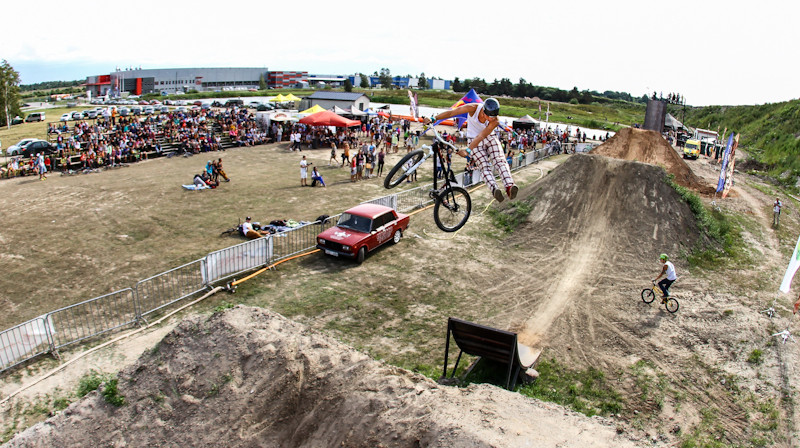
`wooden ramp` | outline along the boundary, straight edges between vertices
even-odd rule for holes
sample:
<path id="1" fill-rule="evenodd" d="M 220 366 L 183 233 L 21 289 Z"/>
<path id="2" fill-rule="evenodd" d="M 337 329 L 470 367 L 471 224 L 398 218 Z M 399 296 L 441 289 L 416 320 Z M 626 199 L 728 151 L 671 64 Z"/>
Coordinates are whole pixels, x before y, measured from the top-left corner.
<path id="1" fill-rule="evenodd" d="M 537 375 L 533 369 L 541 353 L 541 349 L 535 349 L 518 342 L 516 333 L 498 329 L 450 317 L 448 321 L 448 328 L 443 373 L 443 377 L 447 377 L 447 368 L 451 335 L 460 351 L 450 377 L 454 375 L 463 353 L 495 361 L 507 366 L 506 388 L 510 390 L 514 389 L 518 377 L 523 373 L 533 377 Z"/>

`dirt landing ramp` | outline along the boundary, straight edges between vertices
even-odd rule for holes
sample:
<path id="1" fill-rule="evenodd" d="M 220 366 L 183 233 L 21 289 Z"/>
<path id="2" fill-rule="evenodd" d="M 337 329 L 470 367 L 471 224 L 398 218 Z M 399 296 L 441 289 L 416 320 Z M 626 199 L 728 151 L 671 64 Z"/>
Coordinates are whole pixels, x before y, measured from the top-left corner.
<path id="1" fill-rule="evenodd" d="M 422 376 L 388 366 L 301 325 L 264 310 L 240 306 L 207 318 L 192 318 L 181 323 L 159 346 L 143 355 L 137 363 L 120 374 L 119 389 L 127 403 L 118 409 L 106 403 L 96 391 L 70 406 L 64 412 L 23 432 L 8 443 L 8 447 L 59 446 L 105 447 L 112 446 L 139 447 L 169 446 L 202 447 L 316 447 L 439 446 L 443 447 L 534 446 L 628 447 L 636 444 L 618 434 L 606 419 L 588 418 L 555 405 L 543 403 L 492 386 L 482 385 L 463 389 L 441 386 Z"/>
<path id="2" fill-rule="evenodd" d="M 657 271 L 658 253 L 678 254 L 693 248 L 700 236 L 693 213 L 676 191 L 665 182 L 665 174 L 662 168 L 643 163 L 626 161 L 595 155 L 577 155 L 570 158 L 540 181 L 520 192 L 517 200 L 528 204 L 532 210 L 524 221 L 505 242 L 509 245 L 530 250 L 513 251 L 519 259 L 510 261 L 509 265 L 518 266 L 525 276 L 537 280 L 523 282 L 518 291 L 509 283 L 497 285 L 499 291 L 526 299 L 508 317 L 513 319 L 506 327 L 518 332 L 521 343 L 537 347 L 543 346 L 551 325 L 569 308 L 582 306 L 598 284 L 613 283 L 630 274 L 629 269 L 612 269 L 611 266 L 646 265 Z M 501 212 L 513 211 L 516 207 L 511 203 L 501 205 Z M 519 277 L 511 276 L 512 281 L 518 281 Z"/>
<path id="3" fill-rule="evenodd" d="M 705 183 L 695 175 L 687 164 L 661 135 L 654 131 L 630 128 L 624 128 L 604 143 L 592 150 L 590 154 L 601 155 L 625 160 L 636 161 L 664 167 L 667 172 L 675 176 L 675 182 L 683 186 L 703 194 L 714 194 L 714 187 Z"/>

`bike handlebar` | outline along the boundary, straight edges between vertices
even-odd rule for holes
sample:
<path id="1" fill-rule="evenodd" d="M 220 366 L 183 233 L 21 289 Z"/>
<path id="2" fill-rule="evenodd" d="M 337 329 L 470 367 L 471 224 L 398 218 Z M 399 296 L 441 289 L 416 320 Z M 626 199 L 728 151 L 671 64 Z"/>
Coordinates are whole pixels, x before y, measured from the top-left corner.
<path id="1" fill-rule="evenodd" d="M 424 125 L 422 135 L 423 135 L 429 130 L 433 130 L 433 139 L 436 140 L 452 149 L 456 152 L 460 150 L 453 144 L 443 139 L 436 129 L 432 123 L 428 125 Z"/>

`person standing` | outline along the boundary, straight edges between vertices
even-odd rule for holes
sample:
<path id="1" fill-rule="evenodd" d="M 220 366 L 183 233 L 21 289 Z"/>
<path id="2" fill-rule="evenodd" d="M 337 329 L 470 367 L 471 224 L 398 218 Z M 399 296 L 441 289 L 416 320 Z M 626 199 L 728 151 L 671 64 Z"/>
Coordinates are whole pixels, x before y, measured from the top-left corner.
<path id="1" fill-rule="evenodd" d="M 300 163 L 300 168 L 301 186 L 308 186 L 307 181 L 308 173 L 307 169 L 309 165 L 314 164 L 306 160 L 306 156 L 304 154 Z"/>
<path id="2" fill-rule="evenodd" d="M 43 153 L 38 153 L 37 156 L 37 160 L 36 164 L 38 171 L 40 180 L 46 180 L 47 176 L 46 175 L 47 169 L 44 161 L 44 157 Z"/>
<path id="3" fill-rule="evenodd" d="M 381 178 L 384 165 L 385 153 L 383 148 L 382 147 L 378 153 L 377 158 L 378 167 L 377 165 L 377 176 Z"/>
<path id="4" fill-rule="evenodd" d="M 781 201 L 777 197 L 773 206 L 773 221 L 772 226 L 777 228 L 779 224 L 779 221 L 782 205 Z"/>

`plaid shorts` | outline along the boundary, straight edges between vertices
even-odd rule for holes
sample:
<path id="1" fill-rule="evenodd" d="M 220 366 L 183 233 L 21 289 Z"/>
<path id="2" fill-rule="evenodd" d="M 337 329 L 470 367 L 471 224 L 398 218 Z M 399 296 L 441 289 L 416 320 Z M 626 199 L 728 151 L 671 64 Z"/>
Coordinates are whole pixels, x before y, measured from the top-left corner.
<path id="1" fill-rule="evenodd" d="M 495 135 L 490 135 L 483 139 L 478 145 L 472 153 L 473 157 L 485 183 L 493 190 L 497 188 L 497 184 L 492 169 L 496 168 L 505 187 L 509 187 L 514 184 L 509 167 L 502 150 L 500 143 Z M 468 144 L 472 142 L 473 139 L 469 139 Z"/>

